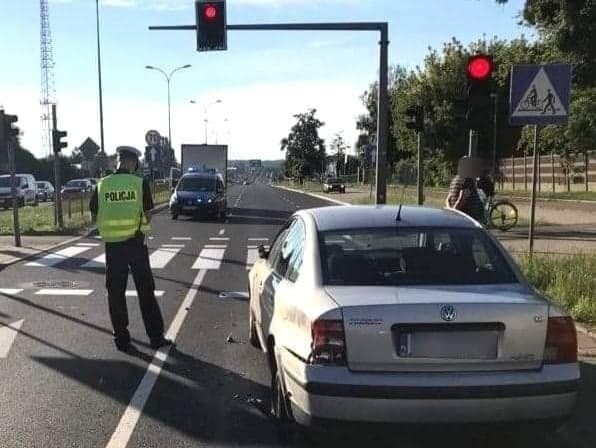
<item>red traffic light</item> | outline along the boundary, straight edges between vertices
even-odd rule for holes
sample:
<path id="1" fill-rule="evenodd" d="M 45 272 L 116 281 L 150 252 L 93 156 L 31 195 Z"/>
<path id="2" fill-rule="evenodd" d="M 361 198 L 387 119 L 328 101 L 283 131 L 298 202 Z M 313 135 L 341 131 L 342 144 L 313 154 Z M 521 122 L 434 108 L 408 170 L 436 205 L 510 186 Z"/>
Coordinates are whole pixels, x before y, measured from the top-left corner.
<path id="1" fill-rule="evenodd" d="M 218 12 L 217 8 L 213 5 L 210 4 L 205 6 L 204 10 L 204 14 L 205 18 L 209 20 L 213 20 L 217 17 L 218 13 Z"/>
<path id="2" fill-rule="evenodd" d="M 491 75 L 493 71 L 493 62 L 491 57 L 486 55 L 477 55 L 469 58 L 467 66 L 467 72 L 469 80 L 478 81 L 483 81 L 488 79 Z"/>

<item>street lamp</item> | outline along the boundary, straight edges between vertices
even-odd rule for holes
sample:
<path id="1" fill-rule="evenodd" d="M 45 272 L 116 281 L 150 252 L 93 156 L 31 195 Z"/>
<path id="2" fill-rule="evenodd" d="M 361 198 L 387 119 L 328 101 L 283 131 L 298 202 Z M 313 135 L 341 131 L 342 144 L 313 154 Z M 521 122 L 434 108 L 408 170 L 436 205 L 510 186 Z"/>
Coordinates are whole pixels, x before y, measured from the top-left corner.
<path id="1" fill-rule="evenodd" d="M 178 67 L 173 70 L 168 74 L 160 68 L 148 65 L 145 68 L 149 70 L 154 70 L 159 72 L 165 76 L 167 82 L 168 98 L 168 133 L 169 145 L 170 149 L 172 148 L 171 127 L 171 90 L 170 88 L 172 76 L 177 72 L 181 70 L 191 68 L 190 64 Z"/>
<path id="2" fill-rule="evenodd" d="M 217 99 L 217 100 L 204 106 L 204 110 L 205 136 L 205 143 L 207 146 L 208 142 L 208 108 L 214 105 L 222 103 L 222 99 Z M 200 103 L 199 102 L 194 100 L 190 100 L 191 105 L 192 104 L 197 105 Z"/>
<path id="3" fill-rule="evenodd" d="M 99 0 L 96 0 L 96 22 L 97 44 L 98 77 L 99 106 L 100 128 L 100 138 L 101 152 L 104 156 L 105 154 L 104 127 L 103 106 L 103 98 L 102 79 L 101 58 L 100 35 L 100 23 L 99 4 Z"/>

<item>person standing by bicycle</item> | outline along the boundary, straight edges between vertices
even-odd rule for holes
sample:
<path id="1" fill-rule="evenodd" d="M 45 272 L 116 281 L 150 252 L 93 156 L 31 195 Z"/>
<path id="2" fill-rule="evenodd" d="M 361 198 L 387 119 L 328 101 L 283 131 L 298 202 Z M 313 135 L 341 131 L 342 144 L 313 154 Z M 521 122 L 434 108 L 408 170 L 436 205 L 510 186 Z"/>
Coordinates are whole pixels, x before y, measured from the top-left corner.
<path id="1" fill-rule="evenodd" d="M 475 178 L 472 174 L 473 169 L 468 168 L 466 165 L 470 165 L 471 159 L 468 157 L 463 157 L 460 161 L 460 166 L 458 170 L 458 174 L 452 179 L 447 197 L 445 203 L 446 208 L 452 208 L 461 211 L 477 221 L 481 222 L 485 222 L 485 215 L 484 206 L 478 191 Z"/>

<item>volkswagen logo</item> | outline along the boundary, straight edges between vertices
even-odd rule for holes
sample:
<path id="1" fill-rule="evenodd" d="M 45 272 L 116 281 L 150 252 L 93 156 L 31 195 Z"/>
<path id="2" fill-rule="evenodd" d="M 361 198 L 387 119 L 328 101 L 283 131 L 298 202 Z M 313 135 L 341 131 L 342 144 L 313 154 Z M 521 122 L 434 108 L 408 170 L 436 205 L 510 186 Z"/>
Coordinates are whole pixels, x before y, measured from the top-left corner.
<path id="1" fill-rule="evenodd" d="M 441 307 L 440 314 L 442 319 L 447 322 L 451 322 L 455 320 L 457 316 L 457 313 L 454 306 L 450 305 L 445 305 Z"/>

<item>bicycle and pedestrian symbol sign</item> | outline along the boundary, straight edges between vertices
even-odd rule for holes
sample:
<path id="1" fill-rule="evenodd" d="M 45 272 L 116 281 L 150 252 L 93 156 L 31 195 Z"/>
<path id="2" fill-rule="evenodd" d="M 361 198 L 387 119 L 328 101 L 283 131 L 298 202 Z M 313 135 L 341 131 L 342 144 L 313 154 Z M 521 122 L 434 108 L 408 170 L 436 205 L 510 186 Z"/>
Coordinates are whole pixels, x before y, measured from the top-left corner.
<path id="1" fill-rule="evenodd" d="M 510 99 L 510 125 L 559 125 L 566 124 L 568 119 L 571 82 L 571 66 L 567 64 L 554 64 L 550 65 L 517 65 L 512 68 Z"/>

